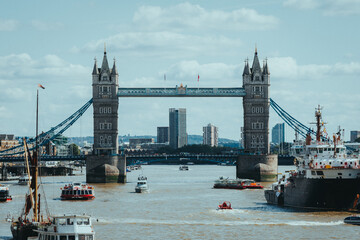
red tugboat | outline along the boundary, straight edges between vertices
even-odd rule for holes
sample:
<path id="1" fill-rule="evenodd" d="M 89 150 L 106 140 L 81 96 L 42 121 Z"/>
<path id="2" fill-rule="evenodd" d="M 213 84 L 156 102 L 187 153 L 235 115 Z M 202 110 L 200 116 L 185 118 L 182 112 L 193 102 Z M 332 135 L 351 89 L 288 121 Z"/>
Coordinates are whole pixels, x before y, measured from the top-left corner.
<path id="1" fill-rule="evenodd" d="M 225 210 L 232 210 L 231 203 L 228 201 L 224 201 L 222 204 L 218 205 L 218 209 Z"/>
<path id="2" fill-rule="evenodd" d="M 95 198 L 95 194 L 94 189 L 93 187 L 87 184 L 81 183 L 75 183 L 66 185 L 62 188 L 61 187 L 62 192 L 60 197 L 62 201 L 63 200 L 91 200 Z"/>
<path id="3" fill-rule="evenodd" d="M 0 202 L 7 202 L 12 200 L 12 198 L 9 194 L 9 189 L 8 187 L 1 184 L 0 185 Z"/>

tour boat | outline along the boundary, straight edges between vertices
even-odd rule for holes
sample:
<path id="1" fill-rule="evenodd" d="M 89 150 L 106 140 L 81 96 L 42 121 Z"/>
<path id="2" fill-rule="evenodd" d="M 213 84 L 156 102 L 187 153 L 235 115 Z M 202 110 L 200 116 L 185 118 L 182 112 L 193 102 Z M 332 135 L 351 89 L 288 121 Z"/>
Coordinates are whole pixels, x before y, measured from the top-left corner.
<path id="1" fill-rule="evenodd" d="M 1 184 L 0 185 L 0 202 L 7 202 L 12 200 L 12 198 L 9 194 L 9 189 L 8 187 Z"/>
<path id="2" fill-rule="evenodd" d="M 358 225 L 360 225 L 360 216 L 353 215 L 355 216 L 350 216 L 345 218 L 344 221 L 344 223 Z"/>
<path id="3" fill-rule="evenodd" d="M 232 209 L 231 204 L 229 201 L 224 201 L 222 204 L 218 205 L 218 209 L 227 210 L 225 209 L 231 210 Z"/>
<path id="4" fill-rule="evenodd" d="M 245 189 L 261 189 L 264 187 L 259 184 L 257 184 L 254 180 L 248 179 L 242 179 L 236 178 L 238 179 L 232 179 L 221 177 L 217 180 L 216 180 L 213 187 L 216 188 L 235 189 L 240 189 L 238 190 Z"/>
<path id="5" fill-rule="evenodd" d="M 28 185 L 30 180 L 31 180 L 31 176 L 30 179 L 28 175 L 22 175 L 19 177 L 18 184 L 21 185 Z"/>
<path id="6" fill-rule="evenodd" d="M 60 200 L 90 200 L 95 198 L 95 194 L 93 186 L 87 185 L 89 184 L 79 183 L 75 183 L 66 185 L 62 188 L 60 189 L 62 190 L 60 198 L 62 199 Z"/>
<path id="7" fill-rule="evenodd" d="M 35 230 L 38 234 L 37 240 L 95 240 L 95 233 L 92 224 L 91 217 L 86 215 L 65 215 L 63 216 L 56 216 L 52 217 L 52 221 L 49 224 L 40 226 L 37 230 Z"/>
<path id="8" fill-rule="evenodd" d="M 179 168 L 179 170 L 184 171 L 190 170 L 188 169 L 190 168 L 186 165 L 180 165 Z"/>
<path id="9" fill-rule="evenodd" d="M 136 193 L 140 193 L 145 192 L 149 190 L 149 188 L 147 184 L 147 177 L 140 175 L 138 178 L 137 186 L 135 187 L 135 191 Z"/>
<path id="10" fill-rule="evenodd" d="M 348 156 L 343 142 L 341 139 L 342 132 L 340 129 L 333 137 L 332 141 L 327 136 L 326 131 L 322 130 L 323 123 L 320 106 L 315 110 L 316 124 L 317 126 L 316 139 L 312 140 L 309 133 L 304 141 L 296 140 L 292 148 L 293 154 L 296 158 L 296 170 L 289 173 L 289 177 L 283 176 L 278 182 L 273 184 L 272 189 L 265 190 L 265 197 L 268 203 L 283 206 L 309 209 L 320 210 L 347 210 L 359 208 L 360 180 L 360 173 L 359 156 Z"/>

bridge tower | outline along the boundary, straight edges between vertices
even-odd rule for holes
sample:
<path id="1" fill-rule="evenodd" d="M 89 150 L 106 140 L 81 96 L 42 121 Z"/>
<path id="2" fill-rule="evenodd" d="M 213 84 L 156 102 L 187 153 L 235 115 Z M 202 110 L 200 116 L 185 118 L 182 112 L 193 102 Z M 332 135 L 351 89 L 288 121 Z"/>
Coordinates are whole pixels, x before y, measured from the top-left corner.
<path id="1" fill-rule="evenodd" d="M 255 153 L 268 154 L 270 150 L 269 143 L 269 115 L 270 99 L 269 95 L 270 75 L 268 68 L 267 61 L 265 61 L 262 68 L 261 68 L 258 57 L 257 49 L 256 48 L 254 58 L 251 69 L 247 59 L 243 73 L 243 87 L 245 90 L 246 94 L 243 98 L 244 119 L 243 140 L 244 147 L 246 152 Z"/>
<path id="2" fill-rule="evenodd" d="M 119 159 L 118 152 L 118 100 L 117 93 L 119 84 L 118 81 L 118 72 L 116 68 L 115 59 L 111 70 L 109 66 L 107 58 L 106 48 L 104 48 L 104 54 L 101 68 L 98 68 L 96 58 L 94 65 L 92 75 L 93 107 L 93 124 L 94 134 L 93 155 L 88 158 L 87 163 L 87 182 L 124 182 L 126 178 L 126 171 L 123 165 L 124 159 Z"/>
<path id="3" fill-rule="evenodd" d="M 245 154 L 238 157 L 237 164 L 237 172 L 236 174 L 238 178 L 249 178 L 261 181 L 277 181 L 277 155 L 270 155 L 269 136 L 269 116 L 270 98 L 269 94 L 270 80 L 270 73 L 268 67 L 267 61 L 264 61 L 263 67 L 261 68 L 258 56 L 257 50 L 255 47 L 255 53 L 252 65 L 250 69 L 248 59 L 245 63 L 243 74 L 243 87 L 246 93 L 243 99 L 244 118 L 243 139 Z"/>

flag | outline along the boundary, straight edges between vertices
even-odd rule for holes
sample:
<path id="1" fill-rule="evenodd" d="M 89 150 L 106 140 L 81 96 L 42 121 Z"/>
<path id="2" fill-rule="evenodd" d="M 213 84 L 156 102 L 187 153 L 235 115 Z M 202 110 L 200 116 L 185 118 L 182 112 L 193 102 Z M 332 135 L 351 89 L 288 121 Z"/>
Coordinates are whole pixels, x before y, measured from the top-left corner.
<path id="1" fill-rule="evenodd" d="M 45 89 L 45 87 L 44 87 L 40 84 L 38 84 L 38 88 L 39 87 L 43 89 Z"/>
<path id="2" fill-rule="evenodd" d="M 198 73 L 198 81 L 199 83 L 199 78 L 200 78 Z"/>

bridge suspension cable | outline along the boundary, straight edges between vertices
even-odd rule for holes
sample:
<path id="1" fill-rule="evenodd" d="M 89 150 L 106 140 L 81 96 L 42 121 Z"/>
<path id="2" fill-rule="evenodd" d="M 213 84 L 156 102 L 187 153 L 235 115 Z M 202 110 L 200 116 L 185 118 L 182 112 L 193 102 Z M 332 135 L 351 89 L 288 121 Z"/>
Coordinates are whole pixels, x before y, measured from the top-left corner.
<path id="1" fill-rule="evenodd" d="M 86 111 L 91 105 L 93 103 L 93 99 L 91 98 L 88 102 L 83 105 L 80 109 L 73 113 L 73 114 L 63 121 L 56 126 L 51 128 L 49 131 L 41 133 L 39 136 L 29 140 L 27 144 L 31 144 L 35 142 L 37 137 L 39 140 L 39 146 L 41 146 L 51 141 L 60 135 L 64 132 L 78 120 Z M 0 151 L 0 156 L 7 155 L 13 155 L 20 154 L 24 153 L 23 145 L 22 144 L 2 151 Z M 32 150 L 36 147 L 34 146 L 29 149 Z"/>

